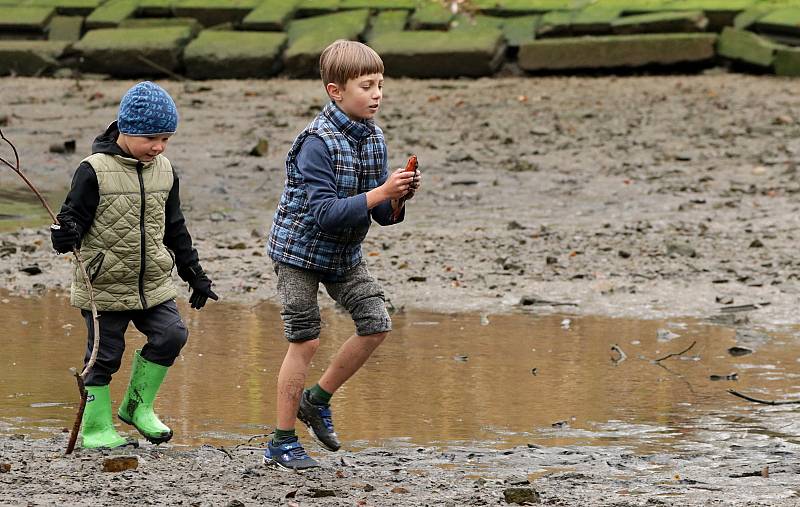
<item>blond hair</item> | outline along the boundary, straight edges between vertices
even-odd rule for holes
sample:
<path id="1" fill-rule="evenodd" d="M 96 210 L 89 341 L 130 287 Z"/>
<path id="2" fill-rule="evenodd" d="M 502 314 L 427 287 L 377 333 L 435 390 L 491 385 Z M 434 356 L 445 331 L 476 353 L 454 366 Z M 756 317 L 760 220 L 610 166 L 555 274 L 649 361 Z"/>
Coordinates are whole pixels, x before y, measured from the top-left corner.
<path id="1" fill-rule="evenodd" d="M 322 53 L 320 57 L 320 75 L 324 86 L 331 82 L 343 87 L 349 80 L 365 75 L 384 72 L 383 62 L 379 55 L 370 47 L 360 42 L 340 39 L 330 44 Z"/>

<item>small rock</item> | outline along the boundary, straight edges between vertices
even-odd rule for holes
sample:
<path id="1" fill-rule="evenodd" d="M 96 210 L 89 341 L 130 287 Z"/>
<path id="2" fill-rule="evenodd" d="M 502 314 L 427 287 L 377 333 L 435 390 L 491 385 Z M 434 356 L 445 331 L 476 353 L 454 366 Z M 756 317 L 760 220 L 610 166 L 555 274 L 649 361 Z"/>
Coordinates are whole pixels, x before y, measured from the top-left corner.
<path id="1" fill-rule="evenodd" d="M 738 357 L 750 354 L 754 352 L 752 349 L 745 347 L 737 346 L 733 346 L 727 350 L 729 354 L 735 357 Z"/>
<path id="2" fill-rule="evenodd" d="M 252 156 L 263 156 L 267 155 L 269 147 L 269 143 L 267 139 L 261 138 L 255 146 L 251 150 L 249 153 Z"/>
<path id="3" fill-rule="evenodd" d="M 692 246 L 687 243 L 670 242 L 666 244 L 667 255 L 675 254 L 687 257 L 697 257 L 696 250 Z"/>
<path id="4" fill-rule="evenodd" d="M 657 330 L 657 341 L 669 341 L 674 339 L 680 336 L 680 335 L 672 332 L 667 329 L 661 328 Z"/>
<path id="5" fill-rule="evenodd" d="M 392 488 L 391 492 L 394 493 L 401 494 L 405 494 L 409 493 L 409 490 L 403 487 L 398 486 L 393 488 Z"/>
<path id="6" fill-rule="evenodd" d="M 8 473 L 12 470 L 12 465 L 9 463 L 0 463 L 0 473 Z"/>
<path id="7" fill-rule="evenodd" d="M 717 303 L 725 305 L 729 305 L 734 303 L 734 298 L 731 296 L 716 296 L 716 299 L 715 297 Z"/>
<path id="8" fill-rule="evenodd" d="M 245 242 L 238 242 L 228 246 L 227 248 L 233 250 L 243 250 L 248 248 Z"/>
<path id="9" fill-rule="evenodd" d="M 52 153 L 57 153 L 70 154 L 76 151 L 76 140 L 68 140 L 61 143 L 54 143 L 50 145 L 49 150 Z"/>
<path id="10" fill-rule="evenodd" d="M 106 458 L 103 462 L 103 472 L 120 472 L 135 469 L 138 467 L 138 458 L 135 456 L 121 456 L 117 457 Z"/>
<path id="11" fill-rule="evenodd" d="M 31 276 L 41 274 L 42 272 L 41 268 L 36 264 L 29 266 L 20 269 L 20 271 L 26 273 Z"/>
<path id="12" fill-rule="evenodd" d="M 239 500 L 235 499 L 226 504 L 226 507 L 245 507 L 245 504 Z"/>
<path id="13" fill-rule="evenodd" d="M 546 264 L 548 265 L 552 265 L 557 264 L 558 260 L 556 257 L 551 256 L 547 256 L 546 259 Z"/>
<path id="14" fill-rule="evenodd" d="M 540 496 L 533 488 L 506 488 L 503 493 L 506 503 L 519 505 L 540 503 Z"/>
<path id="15" fill-rule="evenodd" d="M 764 247 L 764 245 L 762 241 L 758 239 L 755 239 L 750 243 L 749 248 L 760 248 Z"/>
<path id="16" fill-rule="evenodd" d="M 631 253 L 627 251 L 623 250 L 620 250 L 618 253 L 619 257 L 626 259 L 631 257 Z"/>
<path id="17" fill-rule="evenodd" d="M 309 488 L 310 496 L 312 498 L 336 497 L 335 491 L 327 489 L 317 488 Z"/>
<path id="18" fill-rule="evenodd" d="M 520 230 L 525 228 L 518 222 L 514 220 L 511 220 L 507 225 L 507 229 L 510 230 Z"/>
<path id="19" fill-rule="evenodd" d="M 406 280 L 413 282 L 425 282 L 427 279 L 427 277 L 423 276 L 411 276 Z"/>

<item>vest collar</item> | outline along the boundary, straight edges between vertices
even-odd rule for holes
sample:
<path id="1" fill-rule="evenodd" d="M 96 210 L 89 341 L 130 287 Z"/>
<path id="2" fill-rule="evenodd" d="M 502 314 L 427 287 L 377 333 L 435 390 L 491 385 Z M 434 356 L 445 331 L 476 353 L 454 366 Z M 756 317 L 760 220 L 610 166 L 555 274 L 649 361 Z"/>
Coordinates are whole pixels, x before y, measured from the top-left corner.
<path id="1" fill-rule="evenodd" d="M 370 119 L 355 121 L 351 119 L 336 105 L 334 101 L 330 101 L 325 107 L 322 112 L 323 116 L 333 123 L 336 128 L 347 137 L 359 141 L 375 133 L 374 121 Z"/>
<path id="2" fill-rule="evenodd" d="M 152 160 L 148 162 L 141 162 L 139 160 L 121 155 L 116 154 L 113 155 L 114 159 L 127 168 L 133 169 L 135 170 L 140 163 L 142 164 L 142 168 L 147 168 L 152 165 L 155 161 L 157 157 Z"/>

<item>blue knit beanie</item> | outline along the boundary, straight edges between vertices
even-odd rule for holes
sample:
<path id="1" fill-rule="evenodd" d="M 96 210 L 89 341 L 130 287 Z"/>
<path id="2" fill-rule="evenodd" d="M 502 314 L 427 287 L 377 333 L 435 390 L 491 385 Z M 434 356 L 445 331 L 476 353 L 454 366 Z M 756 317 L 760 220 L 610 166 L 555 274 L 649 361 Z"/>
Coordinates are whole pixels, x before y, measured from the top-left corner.
<path id="1" fill-rule="evenodd" d="M 148 81 L 144 81 L 137 84 L 128 90 L 120 102 L 117 120 L 119 132 L 132 136 L 151 136 L 159 134 L 171 134 L 176 131 L 178 122 L 178 115 L 176 106 L 173 100 L 165 90 L 156 84 Z"/>

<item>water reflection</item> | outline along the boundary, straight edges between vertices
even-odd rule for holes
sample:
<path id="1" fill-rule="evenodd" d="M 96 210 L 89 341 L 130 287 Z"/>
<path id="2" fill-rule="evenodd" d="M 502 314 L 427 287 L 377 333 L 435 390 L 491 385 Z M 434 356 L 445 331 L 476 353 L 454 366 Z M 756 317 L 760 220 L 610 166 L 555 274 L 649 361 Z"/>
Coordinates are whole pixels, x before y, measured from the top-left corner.
<path id="1" fill-rule="evenodd" d="M 735 343 L 733 330 L 692 322 L 678 323 L 583 317 L 572 317 L 566 326 L 562 316 L 490 316 L 488 324 L 478 315 L 447 315 L 408 313 L 394 316 L 395 330 L 364 368 L 336 394 L 334 407 L 338 433 L 345 442 L 375 444 L 384 439 L 403 439 L 419 445 L 480 441 L 494 445 L 602 443 L 630 444 L 640 448 L 663 445 L 704 429 L 703 417 L 719 419 L 746 415 L 753 407 L 724 393 L 728 386 L 756 393 L 762 388 L 775 397 L 794 390 L 795 376 L 786 372 L 786 358 L 797 358 L 800 347 L 794 343 L 768 344 L 752 355 L 734 358 L 725 351 Z M 168 375 L 156 407 L 176 432 L 173 443 L 191 445 L 203 443 L 238 443 L 253 435 L 269 432 L 274 421 L 275 378 L 286 347 L 277 308 L 267 304 L 247 305 L 211 304 L 200 313 L 180 304 L 190 330 L 189 343 Z M 3 324 L 0 387 L 0 434 L 23 433 L 39 436 L 71 426 L 77 399 L 76 387 L 67 369 L 80 364 L 85 336 L 84 324 L 65 298 L 51 294 L 39 299 L 3 297 L 0 312 Z M 311 378 L 317 379 L 329 358 L 353 330 L 348 316 L 329 310 Z M 126 386 L 132 354 L 144 341 L 131 325 L 123 368 L 112 383 L 112 397 L 118 405 Z M 653 359 L 684 349 L 694 341 L 698 342 L 687 354 L 654 364 Z M 628 356 L 623 362 L 612 362 L 611 346 L 616 343 Z M 710 375 L 725 375 L 738 371 L 739 381 L 711 381 Z M 680 336 L 666 342 L 656 339 L 660 327 Z"/>

